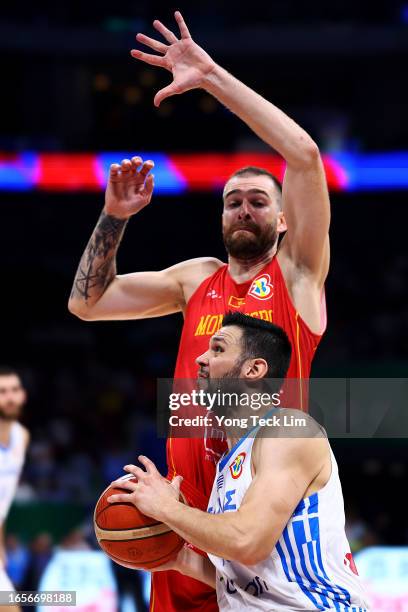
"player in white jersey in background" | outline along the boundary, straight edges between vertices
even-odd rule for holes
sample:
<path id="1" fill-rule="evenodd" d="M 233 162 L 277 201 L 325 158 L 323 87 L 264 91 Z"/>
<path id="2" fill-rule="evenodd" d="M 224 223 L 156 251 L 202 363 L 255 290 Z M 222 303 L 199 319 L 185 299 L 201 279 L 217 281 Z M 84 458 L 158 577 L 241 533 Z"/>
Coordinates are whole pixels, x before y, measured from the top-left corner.
<path id="1" fill-rule="evenodd" d="M 18 422 L 24 405 L 26 401 L 26 393 L 19 375 L 14 369 L 7 367 L 0 367 L 0 591 L 8 591 L 15 590 L 5 571 L 6 557 L 4 542 L 4 524 L 16 490 L 24 462 L 29 439 L 28 430 Z M 19 608 L 15 606 L 1 606 L 2 612 L 9 610 L 16 612 Z"/>
<path id="2" fill-rule="evenodd" d="M 367 604 L 345 533 L 344 503 L 337 465 L 324 431 L 311 417 L 300 411 L 268 407 L 258 412 L 259 416 L 269 417 L 274 424 L 269 427 L 255 428 L 242 437 L 227 427 L 229 451 L 219 462 L 207 513 L 179 502 L 180 476 L 176 476 L 170 487 L 147 457 L 138 457 L 147 471 L 132 465 L 124 468 L 137 477 L 138 482 L 119 480 L 114 483 L 130 492 L 111 496 L 108 502 L 133 502 L 143 513 L 167 524 L 188 542 L 208 553 L 207 559 L 187 547 L 182 548 L 176 560 L 159 569 L 175 569 L 216 587 L 220 612 L 245 610 L 280 611 L 333 610 L 355 612 L 367 612 Z M 285 332 L 273 324 L 238 313 L 225 316 L 222 327 L 211 339 L 208 351 L 197 359 L 200 380 L 208 390 L 232 391 L 232 383 L 242 394 L 245 390 L 254 398 L 254 386 L 273 393 L 279 391 L 290 361 L 291 347 Z M 286 425 L 282 419 L 295 416 L 305 419 L 295 427 Z M 237 405 L 227 414 L 242 416 L 242 407 Z"/>

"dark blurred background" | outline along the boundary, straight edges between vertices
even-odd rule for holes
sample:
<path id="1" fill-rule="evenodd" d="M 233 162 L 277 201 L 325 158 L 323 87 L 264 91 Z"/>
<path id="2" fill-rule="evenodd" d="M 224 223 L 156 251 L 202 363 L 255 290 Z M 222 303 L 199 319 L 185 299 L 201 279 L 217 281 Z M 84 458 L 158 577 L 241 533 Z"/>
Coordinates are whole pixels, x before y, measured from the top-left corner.
<path id="1" fill-rule="evenodd" d="M 276 0 L 254 4 L 198 2 L 173 6 L 163 2 L 53 2 L 8 4 L 2 7 L 0 26 L 0 58 L 2 81 L 0 124 L 0 150 L 17 153 L 26 150 L 55 152 L 88 151 L 238 152 L 266 150 L 248 128 L 201 90 L 167 100 L 158 111 L 152 103 L 155 91 L 170 80 L 170 75 L 136 63 L 128 54 L 138 30 L 153 35 L 152 20 L 158 17 L 171 27 L 174 8 L 182 10 L 194 38 L 223 66 L 285 111 L 311 133 L 323 152 L 393 152 L 408 149 L 407 106 L 408 2 L 391 0 L 382 2 Z M 75 503 L 63 529 L 86 525 L 98 492 L 141 452 L 150 456 L 165 471 L 164 440 L 157 441 L 154 421 L 156 377 L 171 377 L 182 323 L 180 315 L 160 319 L 120 323 L 85 323 L 68 314 L 67 301 L 77 265 L 103 205 L 103 193 L 0 192 L 2 226 L 0 248 L 2 284 L 1 317 L 1 360 L 20 369 L 30 394 L 24 420 L 33 436 L 18 502 L 10 515 L 9 528 L 27 547 L 44 531 L 58 545 L 66 536 L 57 520 L 52 530 L 40 521 L 30 525 L 24 504 L 48 504 L 47 509 Z M 408 309 L 406 234 L 408 224 L 407 191 L 395 190 L 332 193 L 332 263 L 327 285 L 328 329 L 314 360 L 313 376 L 406 377 L 407 373 Z M 353 550 L 375 543 L 398 545 L 408 544 L 408 519 L 398 496 L 407 483 L 407 445 L 405 440 L 332 440 L 341 471 Z M 119 273 L 163 268 L 187 258 L 210 255 L 226 260 L 220 230 L 221 198 L 219 193 L 187 193 L 179 196 L 155 197 L 151 205 L 130 222 L 117 258 Z"/>

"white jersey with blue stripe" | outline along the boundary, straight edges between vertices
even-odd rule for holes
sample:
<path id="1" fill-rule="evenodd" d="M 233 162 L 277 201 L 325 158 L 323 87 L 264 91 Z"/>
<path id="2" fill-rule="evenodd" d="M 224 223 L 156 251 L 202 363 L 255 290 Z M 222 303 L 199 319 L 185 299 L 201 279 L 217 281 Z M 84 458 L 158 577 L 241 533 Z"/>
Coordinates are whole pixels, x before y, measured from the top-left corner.
<path id="1" fill-rule="evenodd" d="M 15 493 L 24 462 L 26 450 L 26 437 L 24 431 L 24 427 L 16 421 L 12 425 L 10 429 L 10 440 L 7 446 L 0 445 L 0 526 L 6 518 Z"/>
<path id="2" fill-rule="evenodd" d="M 271 554 L 264 562 L 251 566 L 245 566 L 235 561 L 226 560 L 213 555 L 208 556 L 216 568 L 216 584 L 218 604 L 221 612 L 249 610 L 268 612 L 277 611 L 336 610 L 340 612 L 367 612 L 368 608 L 363 589 L 354 564 L 345 532 L 345 519 L 343 498 L 336 460 L 330 448 L 332 468 L 331 475 L 327 483 L 322 489 L 301 501 L 296 508 Z M 219 513 L 237 511 L 252 481 L 251 456 L 254 438 L 249 436 L 240 440 L 227 455 L 222 458 L 218 464 L 208 508 L 208 512 Z"/>

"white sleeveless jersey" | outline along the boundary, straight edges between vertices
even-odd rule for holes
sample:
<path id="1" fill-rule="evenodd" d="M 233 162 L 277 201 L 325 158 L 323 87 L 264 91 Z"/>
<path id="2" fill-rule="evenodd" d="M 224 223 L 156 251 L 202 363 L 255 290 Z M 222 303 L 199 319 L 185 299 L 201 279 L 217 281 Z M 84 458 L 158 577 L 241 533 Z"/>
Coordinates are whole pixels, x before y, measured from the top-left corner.
<path id="1" fill-rule="evenodd" d="M 10 430 L 10 440 L 8 446 L 4 447 L 0 444 L 0 524 L 2 524 L 6 518 L 13 499 L 24 462 L 26 449 L 26 439 L 23 426 L 19 422 L 14 422 Z"/>
<path id="2" fill-rule="evenodd" d="M 299 503 L 271 554 L 264 562 L 251 566 L 246 566 L 234 561 L 225 560 L 213 555 L 208 555 L 216 568 L 216 584 L 218 604 L 221 612 L 249 610 L 269 612 L 285 610 L 291 612 L 317 610 L 330 610 L 364 612 L 368 610 L 362 587 L 350 551 L 344 528 L 345 524 L 344 504 L 336 460 L 330 448 L 332 467 L 330 479 L 322 489 Z M 218 464 L 208 509 L 212 513 L 235 511 L 240 507 L 242 500 L 252 481 L 251 466 L 251 456 L 254 438 L 247 436 L 242 439 Z"/>

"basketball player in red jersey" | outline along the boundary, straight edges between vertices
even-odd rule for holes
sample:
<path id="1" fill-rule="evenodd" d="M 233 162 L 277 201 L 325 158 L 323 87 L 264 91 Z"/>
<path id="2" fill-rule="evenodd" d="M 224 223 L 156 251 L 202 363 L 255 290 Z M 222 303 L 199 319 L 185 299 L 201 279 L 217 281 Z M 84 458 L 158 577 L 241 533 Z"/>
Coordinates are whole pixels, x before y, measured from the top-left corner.
<path id="1" fill-rule="evenodd" d="M 69 303 L 69 310 L 83 320 L 108 320 L 150 318 L 183 311 L 184 325 L 174 377 L 196 379 L 195 357 L 205 352 L 209 338 L 220 325 L 225 312 L 235 310 L 271 321 L 285 329 L 293 348 L 288 377 L 308 377 L 312 359 L 325 325 L 323 286 L 329 267 L 329 199 L 323 166 L 318 147 L 307 133 L 279 109 L 229 74 L 193 41 L 180 12 L 175 12 L 180 38 L 158 21 L 153 24 L 166 42 L 157 41 L 140 33 L 136 39 L 158 53 L 152 54 L 133 49 L 132 56 L 140 61 L 169 70 L 173 76 L 172 83 L 157 93 L 154 100 L 156 107 L 169 96 L 200 88 L 212 95 L 239 117 L 264 141 L 283 156 L 287 165 L 282 187 L 267 171 L 251 168 L 236 172 L 224 186 L 222 224 L 224 241 L 228 254 L 228 265 L 214 258 L 191 259 L 161 271 L 118 275 L 116 271 L 116 253 L 129 218 L 149 204 L 153 191 L 152 161 L 136 157 L 111 166 L 103 211 L 79 264 Z M 190 505 L 205 510 L 215 474 L 215 463 L 223 449 L 212 440 L 169 438 L 167 446 L 169 477 L 179 474 L 183 476 L 183 492 Z M 215 591 L 198 582 L 171 572 L 157 572 L 153 579 L 151 606 L 152 612 L 217 611 Z M 284 236 L 278 248 L 278 237 L 285 232 Z"/>

